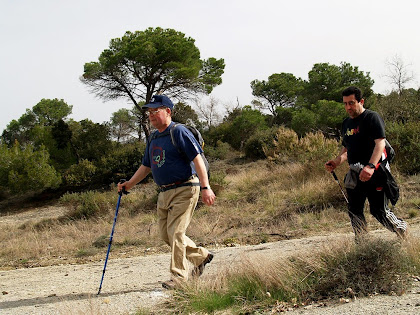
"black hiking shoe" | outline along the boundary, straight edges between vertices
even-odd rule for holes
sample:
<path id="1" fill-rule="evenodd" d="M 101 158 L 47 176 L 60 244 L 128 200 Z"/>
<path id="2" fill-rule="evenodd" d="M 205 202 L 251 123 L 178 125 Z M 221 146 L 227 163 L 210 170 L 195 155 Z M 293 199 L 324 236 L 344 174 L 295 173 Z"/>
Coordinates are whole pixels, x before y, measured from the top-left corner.
<path id="1" fill-rule="evenodd" d="M 176 280 L 172 279 L 169 280 L 164 282 L 162 282 L 162 287 L 168 290 L 173 290 L 180 287 L 181 285 L 181 281 Z"/>
<path id="2" fill-rule="evenodd" d="M 198 277 L 202 275 L 204 271 L 206 264 L 210 263 L 214 257 L 214 255 L 213 253 L 209 253 L 205 260 L 199 265 L 195 267 L 194 268 L 192 271 L 192 276 L 194 277 Z"/>
<path id="3" fill-rule="evenodd" d="M 405 229 L 398 229 L 395 231 L 398 237 L 403 241 L 407 241 L 408 235 L 408 230 L 407 228 Z"/>

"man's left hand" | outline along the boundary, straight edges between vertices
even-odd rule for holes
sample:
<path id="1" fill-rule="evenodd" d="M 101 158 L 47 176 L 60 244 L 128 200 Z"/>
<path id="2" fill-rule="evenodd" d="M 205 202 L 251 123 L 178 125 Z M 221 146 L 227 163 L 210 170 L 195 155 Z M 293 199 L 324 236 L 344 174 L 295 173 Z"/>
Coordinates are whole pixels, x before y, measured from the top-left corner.
<path id="1" fill-rule="evenodd" d="M 201 191 L 202 197 L 202 201 L 207 205 L 213 205 L 214 203 L 215 197 L 216 197 L 212 189 L 210 188 L 211 189 L 206 189 Z"/>
<path id="2" fill-rule="evenodd" d="M 368 167 L 370 166 L 365 166 L 362 170 L 359 175 L 359 179 L 363 182 L 370 180 L 375 170 L 375 169 Z"/>

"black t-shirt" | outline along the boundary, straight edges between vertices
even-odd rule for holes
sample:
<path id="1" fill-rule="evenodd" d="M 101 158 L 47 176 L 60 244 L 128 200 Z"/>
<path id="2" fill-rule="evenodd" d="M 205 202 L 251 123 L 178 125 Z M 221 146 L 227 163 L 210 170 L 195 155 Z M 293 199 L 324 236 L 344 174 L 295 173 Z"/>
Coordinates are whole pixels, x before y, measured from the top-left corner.
<path id="1" fill-rule="evenodd" d="M 344 120 L 342 126 L 342 145 L 347 148 L 347 156 L 349 165 L 359 162 L 364 165 L 368 164 L 375 146 L 375 139 L 385 138 L 385 125 L 383 119 L 375 112 L 367 109 L 357 117 L 353 119 L 349 117 Z"/>

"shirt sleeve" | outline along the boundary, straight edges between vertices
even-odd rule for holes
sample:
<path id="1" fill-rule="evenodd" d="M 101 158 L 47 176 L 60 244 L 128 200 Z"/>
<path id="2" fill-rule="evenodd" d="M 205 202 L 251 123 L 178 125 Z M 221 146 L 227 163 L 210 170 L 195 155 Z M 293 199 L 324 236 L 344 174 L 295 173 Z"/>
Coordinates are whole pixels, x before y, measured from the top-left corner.
<path id="1" fill-rule="evenodd" d="M 343 122 L 341 128 L 341 137 L 342 141 L 341 143 L 343 147 L 346 147 L 345 136 L 345 129 L 346 123 L 348 118 L 346 118 Z"/>
<path id="2" fill-rule="evenodd" d="M 144 152 L 144 154 L 142 160 L 142 165 L 143 165 L 150 168 L 151 166 L 150 160 L 149 147 L 150 142 L 151 141 L 147 140 L 146 148 Z"/>
<path id="3" fill-rule="evenodd" d="M 382 118 L 378 113 L 374 112 L 371 116 L 370 127 L 371 125 L 371 132 L 370 134 L 373 140 L 384 138 L 385 138 L 385 124 Z"/>

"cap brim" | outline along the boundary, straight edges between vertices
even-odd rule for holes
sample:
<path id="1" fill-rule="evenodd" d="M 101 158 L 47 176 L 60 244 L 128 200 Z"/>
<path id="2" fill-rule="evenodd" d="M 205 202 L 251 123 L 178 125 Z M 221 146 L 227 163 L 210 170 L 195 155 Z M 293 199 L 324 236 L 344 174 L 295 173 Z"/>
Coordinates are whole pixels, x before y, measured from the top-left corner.
<path id="1" fill-rule="evenodd" d="M 165 106 L 160 103 L 148 103 L 150 104 L 146 104 L 141 107 L 145 109 L 148 108 L 158 108 L 163 106 Z"/>

